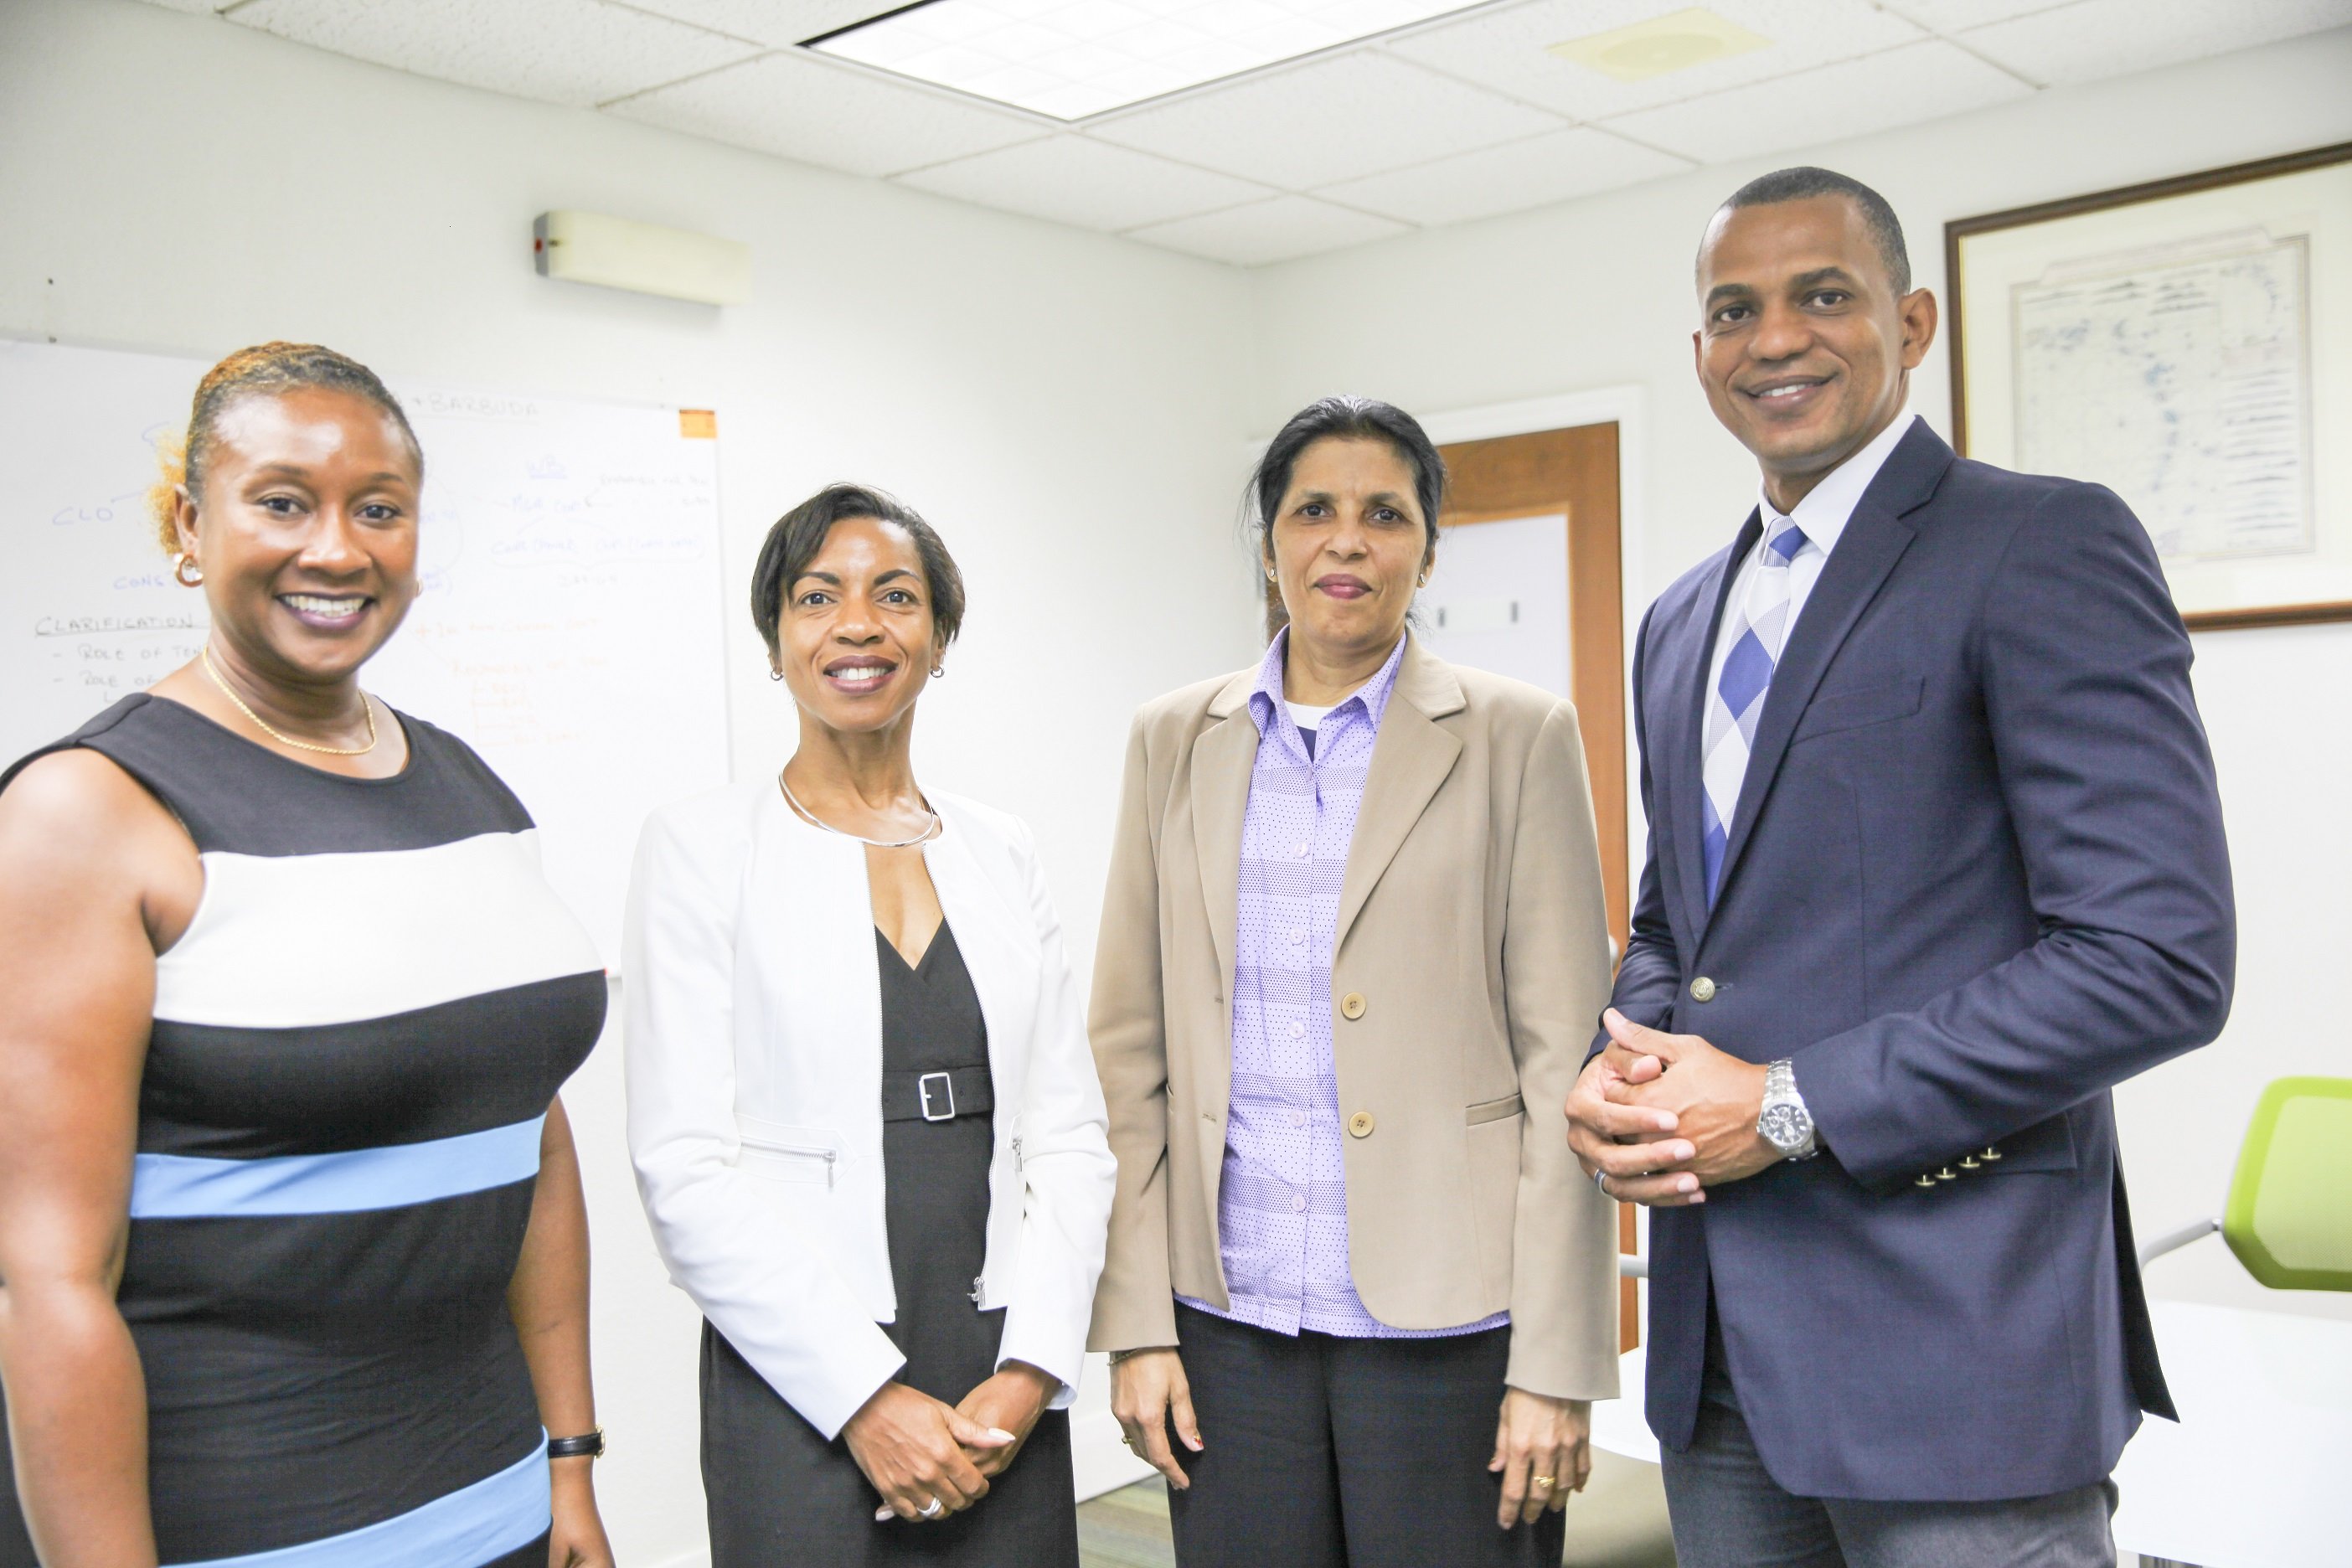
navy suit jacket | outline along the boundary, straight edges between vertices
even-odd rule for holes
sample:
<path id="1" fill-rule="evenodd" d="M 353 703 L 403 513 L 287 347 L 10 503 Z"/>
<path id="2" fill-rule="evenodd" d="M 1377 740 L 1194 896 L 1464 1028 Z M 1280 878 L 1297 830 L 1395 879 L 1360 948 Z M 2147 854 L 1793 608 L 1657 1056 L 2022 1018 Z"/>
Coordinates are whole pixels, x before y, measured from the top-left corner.
<path id="1" fill-rule="evenodd" d="M 1629 1016 L 1759 1062 L 1790 1057 L 1826 1152 L 1710 1190 L 1704 1206 L 1653 1212 L 1647 1394 L 1650 1425 L 1675 1449 L 1693 1439 L 1712 1289 L 1737 1398 L 1769 1473 L 1798 1495 L 1886 1500 L 1990 1500 L 2068 1490 L 2105 1478 L 2144 1412 L 2173 1415 L 2151 1336 L 2118 1166 L 2111 1085 L 2215 1037 L 2226 1016 L 2234 967 L 2234 909 L 2213 764 L 2189 684 L 2190 649 L 2144 528 L 2109 490 L 1961 460 L 1922 422 L 1903 437 L 1862 499 L 1789 637 L 1764 706 L 1711 911 L 1701 850 L 1703 689 L 1728 586 L 1760 523 L 1671 587 L 1644 618 L 1633 668 L 1650 847 L 1613 1001 Z"/>

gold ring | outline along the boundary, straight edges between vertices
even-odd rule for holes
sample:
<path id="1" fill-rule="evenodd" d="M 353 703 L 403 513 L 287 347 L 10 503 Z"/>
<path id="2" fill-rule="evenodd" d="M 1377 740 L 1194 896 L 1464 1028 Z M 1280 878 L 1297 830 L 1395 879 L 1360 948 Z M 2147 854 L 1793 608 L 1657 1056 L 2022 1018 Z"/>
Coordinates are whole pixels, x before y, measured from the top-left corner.
<path id="1" fill-rule="evenodd" d="M 1123 1434 L 1120 1442 L 1131 1449 L 1135 1447 L 1135 1440 L 1133 1436 Z"/>
<path id="2" fill-rule="evenodd" d="M 1537 1489 L 1548 1489 L 1555 1485 L 1556 1478 L 1549 1476 L 1536 1476 L 1531 1478 L 1531 1483 Z"/>

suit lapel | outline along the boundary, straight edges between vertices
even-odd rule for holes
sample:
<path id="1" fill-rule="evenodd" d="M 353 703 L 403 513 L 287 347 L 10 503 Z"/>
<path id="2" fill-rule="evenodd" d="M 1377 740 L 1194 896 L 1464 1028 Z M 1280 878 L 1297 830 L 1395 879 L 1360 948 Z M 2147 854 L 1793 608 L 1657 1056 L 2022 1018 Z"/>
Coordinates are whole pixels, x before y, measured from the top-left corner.
<path id="1" fill-rule="evenodd" d="M 1224 997 L 1232 996 L 1235 967 L 1239 862 L 1246 805 L 1260 734 L 1246 703 L 1257 676 L 1254 669 L 1235 677 L 1210 705 L 1210 725 L 1196 741 L 1190 759 L 1189 778 L 1196 856 L 1203 899 L 1223 976 Z"/>
<path id="2" fill-rule="evenodd" d="M 1459 683 L 1446 665 L 1410 640 L 1374 744 L 1348 857 L 1334 940 L 1336 954 L 1370 894 L 1453 767 L 1463 748 L 1459 737 L 1433 721 L 1465 706 Z"/>
<path id="3" fill-rule="evenodd" d="M 1709 915 L 1704 868 L 1704 744 L 1706 689 L 1714 648 L 1738 566 L 1761 535 L 1760 514 L 1752 509 L 1728 552 L 1718 562 L 1711 578 L 1692 595 L 1692 605 L 1710 609 L 1693 635 L 1664 639 L 1664 658 L 1656 673 L 1665 700 L 1658 743 L 1660 755 L 1667 760 L 1656 775 L 1666 781 L 1664 804 L 1675 848 L 1675 868 L 1687 926 L 1695 937 L 1704 931 Z"/>
<path id="4" fill-rule="evenodd" d="M 1953 459 L 1952 451 L 1922 422 L 1900 441 L 1864 495 L 1808 598 L 1772 675 L 1725 852 L 1720 888 L 1727 891 L 1801 717 L 1835 655 L 1916 534 L 1903 517 L 1927 501 Z"/>

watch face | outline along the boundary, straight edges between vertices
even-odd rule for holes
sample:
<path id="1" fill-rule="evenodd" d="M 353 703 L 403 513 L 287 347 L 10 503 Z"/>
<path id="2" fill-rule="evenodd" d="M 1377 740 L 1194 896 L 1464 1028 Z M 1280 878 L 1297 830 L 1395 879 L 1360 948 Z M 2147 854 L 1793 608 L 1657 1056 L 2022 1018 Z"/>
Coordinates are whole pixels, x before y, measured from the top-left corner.
<path id="1" fill-rule="evenodd" d="M 1802 1146 L 1807 1130 L 1802 1114 L 1796 1106 L 1783 1104 L 1766 1107 L 1759 1117 L 1759 1131 L 1765 1139 L 1785 1153 Z"/>

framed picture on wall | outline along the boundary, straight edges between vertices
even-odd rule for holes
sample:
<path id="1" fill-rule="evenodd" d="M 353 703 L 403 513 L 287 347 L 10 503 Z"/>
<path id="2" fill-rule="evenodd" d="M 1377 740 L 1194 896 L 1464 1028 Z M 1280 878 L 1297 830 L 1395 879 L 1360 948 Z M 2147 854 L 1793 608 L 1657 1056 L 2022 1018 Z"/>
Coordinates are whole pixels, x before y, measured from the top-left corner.
<path id="1" fill-rule="evenodd" d="M 2103 483 L 2121 495 L 2151 532 L 2177 605 L 2193 630 L 2352 618 L 2352 142 L 1958 221 L 1946 228 L 1955 436 L 1961 452 L 2008 468 Z"/>

